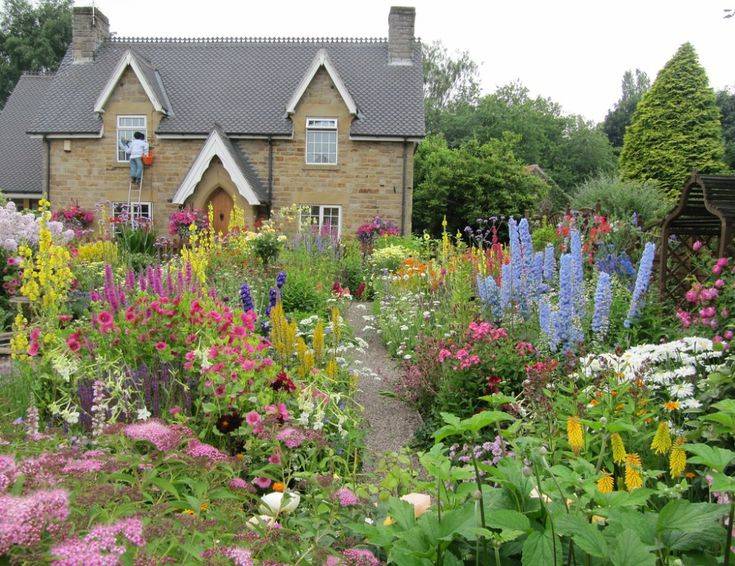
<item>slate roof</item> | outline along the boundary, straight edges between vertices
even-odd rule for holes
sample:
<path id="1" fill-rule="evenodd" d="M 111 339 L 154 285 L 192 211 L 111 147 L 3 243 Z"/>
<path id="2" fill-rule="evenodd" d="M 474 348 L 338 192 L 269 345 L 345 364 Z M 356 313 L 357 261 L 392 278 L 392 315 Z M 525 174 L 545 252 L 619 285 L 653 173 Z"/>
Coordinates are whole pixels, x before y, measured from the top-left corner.
<path id="1" fill-rule="evenodd" d="M 42 176 L 43 144 L 42 140 L 29 137 L 26 133 L 33 121 L 39 98 L 46 92 L 52 81 L 52 76 L 22 75 L 0 114 L 0 191 L 7 194 L 24 194 L 39 196 L 42 191 Z"/>
<path id="2" fill-rule="evenodd" d="M 358 117 L 351 125 L 351 135 L 371 136 L 422 137 L 424 133 L 423 81 L 420 46 L 417 41 L 413 65 L 388 65 L 388 41 L 327 39 L 299 40 L 164 40 L 115 38 L 100 46 L 93 63 L 73 64 L 69 50 L 40 105 L 36 120 L 29 130 L 36 133 L 92 134 L 100 132 L 101 118 L 93 112 L 95 102 L 122 56 L 130 49 L 157 71 L 170 105 L 170 114 L 162 119 L 157 134 L 208 134 L 218 122 L 228 135 L 291 135 L 291 123 L 286 114 L 286 105 L 320 48 L 324 48 L 358 107 Z"/>
<path id="3" fill-rule="evenodd" d="M 233 144 L 220 125 L 216 123 L 215 128 L 223 139 L 226 148 L 231 154 L 236 162 L 253 190 L 256 194 L 261 203 L 268 203 L 270 200 L 267 187 L 261 180 L 245 153 L 241 151 L 239 147 Z"/>

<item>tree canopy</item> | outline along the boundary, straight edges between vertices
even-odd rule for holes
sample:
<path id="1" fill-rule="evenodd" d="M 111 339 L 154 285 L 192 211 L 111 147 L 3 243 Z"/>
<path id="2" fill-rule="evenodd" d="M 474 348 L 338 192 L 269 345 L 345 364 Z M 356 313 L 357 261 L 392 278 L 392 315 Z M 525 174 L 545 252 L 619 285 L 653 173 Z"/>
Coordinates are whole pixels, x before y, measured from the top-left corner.
<path id="1" fill-rule="evenodd" d="M 442 136 L 430 135 L 419 145 L 415 163 L 415 183 L 413 205 L 413 223 L 415 231 L 420 232 L 425 229 L 437 235 L 441 230 L 442 217 L 446 214 L 450 234 L 463 229 L 467 223 L 492 214 L 522 214 L 534 205 L 547 190 L 547 186 L 541 179 L 528 173 L 525 163 L 517 158 L 513 152 L 519 138 L 510 136 L 480 144 L 476 139 L 468 141 L 455 148 L 450 148 Z"/>
<path id="2" fill-rule="evenodd" d="M 735 170 L 735 93 L 728 90 L 722 90 L 717 93 L 717 104 L 722 116 L 722 124 L 724 144 L 724 163 L 731 169 Z"/>
<path id="3" fill-rule="evenodd" d="M 626 132 L 620 162 L 621 173 L 625 178 L 643 181 L 652 180 L 659 182 L 665 190 L 677 193 L 693 168 L 704 172 L 717 172 L 723 169 L 723 152 L 722 129 L 714 92 L 709 86 L 707 75 L 700 63 L 692 45 L 685 42 L 659 73 L 650 90 L 643 95 Z"/>
<path id="4" fill-rule="evenodd" d="M 650 80 L 647 74 L 638 69 L 634 71 L 629 70 L 624 73 L 621 86 L 622 93 L 621 97 L 607 114 L 602 125 L 603 130 L 614 148 L 621 148 L 623 144 L 625 131 L 631 120 L 638 103 L 643 95 L 650 87 Z"/>
<path id="5" fill-rule="evenodd" d="M 72 37 L 71 0 L 41 0 L 36 5 L 28 0 L 4 0 L 0 16 L 0 109 L 23 72 L 45 72 L 55 70 L 65 53 Z"/>

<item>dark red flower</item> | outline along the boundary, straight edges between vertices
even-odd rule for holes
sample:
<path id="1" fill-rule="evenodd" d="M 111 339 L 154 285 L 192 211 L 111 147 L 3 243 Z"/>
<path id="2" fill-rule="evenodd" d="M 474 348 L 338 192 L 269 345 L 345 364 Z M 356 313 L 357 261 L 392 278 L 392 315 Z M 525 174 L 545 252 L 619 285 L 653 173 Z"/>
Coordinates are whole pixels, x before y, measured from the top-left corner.
<path id="1" fill-rule="evenodd" d="M 295 384 L 286 373 L 283 369 L 277 375 L 275 379 L 271 384 L 271 388 L 276 391 L 283 390 L 287 392 L 293 392 L 296 388 Z"/>
<path id="2" fill-rule="evenodd" d="M 239 412 L 233 410 L 230 414 L 226 414 L 219 417 L 216 424 L 216 428 L 223 434 L 227 434 L 236 430 L 242 425 L 243 419 L 238 413 Z"/>

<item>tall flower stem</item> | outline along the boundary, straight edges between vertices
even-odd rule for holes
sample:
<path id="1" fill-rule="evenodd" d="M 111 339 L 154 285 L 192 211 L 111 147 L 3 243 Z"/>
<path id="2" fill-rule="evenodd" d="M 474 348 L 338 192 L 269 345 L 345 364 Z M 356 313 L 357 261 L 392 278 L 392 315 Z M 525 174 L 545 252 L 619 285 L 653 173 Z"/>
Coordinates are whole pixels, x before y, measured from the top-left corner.
<path id="1" fill-rule="evenodd" d="M 724 562 L 724 566 L 729 566 L 732 553 L 731 549 L 733 536 L 733 522 L 735 518 L 735 500 L 733 500 L 730 505 L 730 509 L 727 526 L 727 532 L 725 549 Z"/>
<path id="2" fill-rule="evenodd" d="M 473 449 L 472 454 L 472 461 L 475 474 L 475 479 L 479 492 L 479 500 L 481 523 L 483 529 L 487 529 L 486 522 L 484 506 L 484 499 L 482 489 L 482 483 L 476 458 Z M 487 542 L 483 536 L 482 542 L 483 554 L 487 554 Z M 479 559 L 479 555 L 477 558 Z"/>

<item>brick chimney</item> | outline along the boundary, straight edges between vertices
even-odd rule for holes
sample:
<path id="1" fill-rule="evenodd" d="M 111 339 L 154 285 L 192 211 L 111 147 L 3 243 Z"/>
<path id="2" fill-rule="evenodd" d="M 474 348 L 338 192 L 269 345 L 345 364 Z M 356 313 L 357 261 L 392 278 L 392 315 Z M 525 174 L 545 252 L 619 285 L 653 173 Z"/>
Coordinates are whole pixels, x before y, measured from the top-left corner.
<path id="1" fill-rule="evenodd" d="M 394 6 L 390 8 L 389 19 L 389 37 L 388 41 L 389 61 L 390 64 L 405 65 L 413 64 L 415 11 L 415 7 L 404 7 Z"/>
<path id="2" fill-rule="evenodd" d="M 109 26 L 109 22 L 106 16 L 100 12 L 97 8 L 88 6 L 73 7 L 73 31 L 72 35 L 73 57 L 74 63 L 86 63 L 94 60 L 95 53 L 98 48 L 104 41 L 110 37 Z"/>

